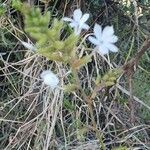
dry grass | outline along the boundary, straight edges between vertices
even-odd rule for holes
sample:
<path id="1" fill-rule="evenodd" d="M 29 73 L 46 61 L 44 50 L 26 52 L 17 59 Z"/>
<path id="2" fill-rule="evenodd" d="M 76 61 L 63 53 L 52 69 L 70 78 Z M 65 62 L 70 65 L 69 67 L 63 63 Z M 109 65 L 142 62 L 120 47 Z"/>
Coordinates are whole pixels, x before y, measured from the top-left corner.
<path id="1" fill-rule="evenodd" d="M 120 150 L 127 149 L 150 149 L 150 129 L 149 120 L 144 120 L 140 118 L 138 113 L 135 113 L 135 121 L 133 125 L 130 119 L 130 109 L 128 101 L 130 94 L 127 83 L 128 81 L 125 76 L 121 76 L 117 81 L 116 85 L 104 89 L 100 89 L 92 102 L 92 109 L 93 115 L 96 125 L 94 129 L 88 104 L 79 90 L 69 93 L 65 93 L 62 87 L 73 79 L 71 74 L 69 66 L 60 63 L 48 61 L 47 59 L 23 48 L 18 40 L 23 38 L 30 39 L 24 32 L 20 26 L 19 22 L 15 23 L 13 18 L 4 17 L 6 18 L 0 18 L 1 22 L 2 32 L 7 31 L 12 39 L 9 41 L 16 43 L 9 48 L 5 55 L 0 55 L 0 128 L 0 149 L 35 150 L 62 149 L 79 150 L 95 150 L 102 149 L 102 141 L 106 149 L 116 149 L 120 147 Z M 126 39 L 129 35 L 124 30 L 124 35 L 121 30 L 121 27 L 118 27 L 118 35 L 122 36 L 119 41 L 120 47 L 120 53 L 115 55 L 110 55 L 110 61 L 105 61 L 108 59 L 97 54 L 93 57 L 92 62 L 79 70 L 78 74 L 82 88 L 88 96 L 94 91 L 94 84 L 97 75 L 104 75 L 108 69 L 123 65 L 127 59 L 129 59 L 143 43 L 146 33 L 143 33 L 143 28 L 139 26 L 141 29 L 138 30 L 138 39 L 132 43 Z M 40 78 L 40 73 L 45 69 L 52 69 L 59 76 L 60 82 L 60 88 L 51 91 L 48 87 L 43 84 Z M 86 1 L 76 1 L 76 0 L 67 4 L 67 2 L 58 4 L 54 2 L 49 4 L 47 7 L 55 12 L 56 14 L 62 11 L 65 14 L 75 7 L 80 5 L 84 8 L 88 5 L 90 7 Z M 143 106 L 149 113 L 150 107 L 142 100 L 134 95 L 135 112 Z M 134 27 L 131 26 L 133 20 L 127 16 L 129 23 L 125 24 L 123 29 L 131 28 L 133 33 L 130 35 L 129 39 L 133 39 L 137 33 Z M 113 3 L 102 12 L 100 16 L 115 7 Z M 115 22 L 116 17 L 112 22 L 117 26 L 120 22 Z M 91 22 L 95 22 L 98 18 L 94 18 Z M 98 132 L 102 136 L 101 140 L 98 135 L 97 137 Z M 124 52 L 123 49 L 131 50 Z M 107 22 L 105 22 L 103 18 L 104 25 Z M 84 48 L 86 50 L 86 44 Z"/>

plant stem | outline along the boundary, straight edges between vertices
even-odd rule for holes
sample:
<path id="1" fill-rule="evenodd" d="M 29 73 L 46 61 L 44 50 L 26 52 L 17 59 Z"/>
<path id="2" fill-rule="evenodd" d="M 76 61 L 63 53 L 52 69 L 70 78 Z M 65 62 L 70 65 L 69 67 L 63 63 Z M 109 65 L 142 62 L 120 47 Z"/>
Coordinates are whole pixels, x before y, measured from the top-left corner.
<path id="1" fill-rule="evenodd" d="M 103 134 L 101 133 L 100 132 L 97 128 L 96 122 L 94 117 L 92 103 L 93 97 L 95 97 L 95 92 L 93 93 L 92 94 L 90 97 L 87 96 L 81 86 L 77 71 L 76 69 L 73 69 L 73 74 L 76 80 L 78 86 L 80 90 L 84 100 L 87 102 L 89 111 L 91 118 L 93 126 L 92 128 L 96 133 L 97 138 L 98 138 L 101 145 L 102 150 L 105 150 L 106 149 L 104 144 L 103 141 Z"/>
<path id="2" fill-rule="evenodd" d="M 141 58 L 145 53 L 147 51 L 150 49 L 150 38 L 147 38 L 144 42 L 140 49 L 139 50 L 133 58 L 122 67 L 124 71 L 125 74 L 126 72 L 128 79 L 129 86 L 130 92 L 130 96 L 129 100 L 130 110 L 131 123 L 133 123 L 134 125 L 135 120 L 134 111 L 135 113 L 135 108 L 133 99 L 132 80 L 135 70 Z"/>

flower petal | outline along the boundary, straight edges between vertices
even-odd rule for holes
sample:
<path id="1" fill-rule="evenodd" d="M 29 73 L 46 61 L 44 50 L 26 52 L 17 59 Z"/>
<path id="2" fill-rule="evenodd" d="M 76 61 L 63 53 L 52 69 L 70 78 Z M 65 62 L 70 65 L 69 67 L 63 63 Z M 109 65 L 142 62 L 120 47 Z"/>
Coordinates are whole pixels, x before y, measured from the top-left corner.
<path id="1" fill-rule="evenodd" d="M 31 44 L 26 42 L 21 41 L 21 42 L 23 45 L 25 47 L 30 50 L 34 51 L 38 49 Z"/>
<path id="2" fill-rule="evenodd" d="M 104 41 L 104 43 L 116 43 L 118 41 L 118 37 L 114 35 L 107 37 Z"/>
<path id="3" fill-rule="evenodd" d="M 104 55 L 109 53 L 109 49 L 106 47 L 104 46 L 106 45 L 100 45 L 102 46 L 98 46 L 98 51 L 99 53 Z"/>
<path id="4" fill-rule="evenodd" d="M 114 52 L 118 52 L 118 47 L 111 43 L 107 43 L 106 46 L 110 51 Z"/>
<path id="5" fill-rule="evenodd" d="M 102 36 L 101 38 L 102 34 L 102 27 L 98 24 L 96 23 L 94 26 L 94 34 L 98 40 L 101 40 Z"/>
<path id="6" fill-rule="evenodd" d="M 90 37 L 89 35 L 88 40 L 95 45 L 99 45 L 99 41 L 95 38 L 91 36 Z"/>
<path id="7" fill-rule="evenodd" d="M 102 34 L 102 39 L 104 39 L 108 38 L 108 37 L 113 35 L 114 33 L 114 31 L 113 26 L 107 26 L 103 29 Z"/>
<path id="8" fill-rule="evenodd" d="M 84 29 L 88 30 L 90 28 L 89 25 L 88 26 L 85 22 L 82 26 L 82 29 Z"/>
<path id="9" fill-rule="evenodd" d="M 71 22 L 74 20 L 68 17 L 65 17 L 61 19 L 64 21 Z"/>
<path id="10" fill-rule="evenodd" d="M 82 16 L 82 11 L 80 9 L 76 9 L 73 14 L 73 18 L 76 22 L 80 22 L 80 20 Z"/>
<path id="11" fill-rule="evenodd" d="M 52 72 L 49 70 L 45 70 L 47 71 L 44 71 L 40 74 L 42 75 L 40 75 L 43 80 L 44 84 L 45 84 L 49 86 L 53 89 L 56 88 L 59 82 L 59 80 L 57 76 Z"/>
<path id="12" fill-rule="evenodd" d="M 69 25 L 73 28 L 77 27 L 79 25 L 75 22 L 71 22 Z"/>
<path id="13" fill-rule="evenodd" d="M 83 27 L 81 26 L 88 20 L 89 16 L 89 14 L 84 14 L 81 18 L 79 23 L 79 27 Z"/>
<path id="14" fill-rule="evenodd" d="M 77 35 L 81 35 L 80 34 L 82 30 L 82 29 L 77 27 L 77 28 L 74 29 L 74 33 Z"/>

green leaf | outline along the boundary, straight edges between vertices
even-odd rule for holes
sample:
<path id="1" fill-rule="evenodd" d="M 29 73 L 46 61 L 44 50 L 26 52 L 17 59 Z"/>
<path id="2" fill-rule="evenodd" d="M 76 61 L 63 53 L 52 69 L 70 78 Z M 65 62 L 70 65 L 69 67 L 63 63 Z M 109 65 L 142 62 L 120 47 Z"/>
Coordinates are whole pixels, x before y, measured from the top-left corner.
<path id="1" fill-rule="evenodd" d="M 102 82 L 107 86 L 113 86 L 116 82 L 117 78 L 122 74 L 123 70 L 119 68 L 120 69 L 109 70 L 102 78 Z"/>
<path id="2" fill-rule="evenodd" d="M 74 111 L 75 110 L 75 106 L 73 105 L 72 104 L 68 99 L 65 99 L 63 102 L 63 107 L 64 105 L 65 109 L 67 109 L 71 111 Z"/>
<path id="3" fill-rule="evenodd" d="M 70 35 L 64 42 L 64 52 L 68 53 L 69 55 L 73 50 L 74 48 L 77 43 L 78 39 L 78 38 L 74 33 Z"/>
<path id="4" fill-rule="evenodd" d="M 91 61 L 91 56 L 89 55 L 85 56 L 83 58 L 79 59 L 73 61 L 72 66 L 74 69 L 78 69 L 86 64 Z"/>
<path id="5" fill-rule="evenodd" d="M 66 92 L 70 92 L 68 93 L 73 92 L 79 87 L 75 84 L 69 84 L 64 86 L 64 91 Z"/>
<path id="6" fill-rule="evenodd" d="M 12 0 L 12 7 L 16 9 L 17 10 L 21 10 L 23 6 L 23 3 L 19 0 Z"/>
<path id="7" fill-rule="evenodd" d="M 0 16 L 4 15 L 4 14 L 6 11 L 6 7 L 2 4 L 0 4 Z"/>

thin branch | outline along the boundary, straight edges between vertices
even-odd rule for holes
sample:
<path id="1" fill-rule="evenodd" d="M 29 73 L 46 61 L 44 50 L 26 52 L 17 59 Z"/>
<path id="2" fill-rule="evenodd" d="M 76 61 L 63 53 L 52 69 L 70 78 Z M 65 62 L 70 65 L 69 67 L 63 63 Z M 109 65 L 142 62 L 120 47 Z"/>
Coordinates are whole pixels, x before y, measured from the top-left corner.
<path id="1" fill-rule="evenodd" d="M 133 68 L 137 67 L 138 64 L 140 60 L 145 53 L 145 52 L 150 50 L 150 37 L 148 37 L 144 42 L 140 49 L 133 58 L 122 67 L 124 71 L 125 74 L 126 72 L 129 76 L 129 74 L 134 74 L 135 70 L 134 72 L 135 69 Z"/>
<path id="2" fill-rule="evenodd" d="M 132 59 L 123 66 L 124 73 L 127 75 L 129 87 L 130 93 L 129 101 L 130 111 L 131 123 L 134 123 L 135 122 L 135 118 L 134 114 L 135 110 L 134 102 L 133 93 L 132 80 L 135 70 L 135 69 L 137 66 L 140 60 L 147 50 L 148 51 L 149 51 L 150 45 L 150 37 L 148 38 L 147 38 L 143 44 L 140 49 Z"/>

